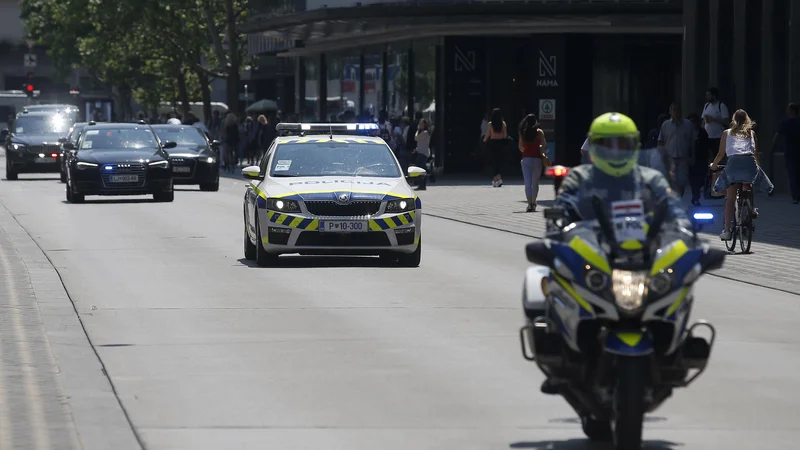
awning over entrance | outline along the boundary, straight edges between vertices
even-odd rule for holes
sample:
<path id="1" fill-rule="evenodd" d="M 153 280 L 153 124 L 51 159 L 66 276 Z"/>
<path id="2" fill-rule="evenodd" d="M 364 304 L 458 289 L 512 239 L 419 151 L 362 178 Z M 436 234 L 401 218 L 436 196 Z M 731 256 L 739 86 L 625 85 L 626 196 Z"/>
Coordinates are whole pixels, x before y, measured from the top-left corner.
<path id="1" fill-rule="evenodd" d="M 303 41 L 304 47 L 286 52 L 280 56 L 298 56 L 352 47 L 447 35 L 505 35 L 561 33 L 673 34 L 683 32 L 681 2 L 666 1 L 633 3 L 601 2 L 582 4 L 551 3 L 537 4 L 510 2 L 499 4 L 471 3 L 447 4 L 386 4 L 340 8 L 329 8 L 270 17 L 257 17 L 240 27 L 245 32 L 283 39 Z"/>

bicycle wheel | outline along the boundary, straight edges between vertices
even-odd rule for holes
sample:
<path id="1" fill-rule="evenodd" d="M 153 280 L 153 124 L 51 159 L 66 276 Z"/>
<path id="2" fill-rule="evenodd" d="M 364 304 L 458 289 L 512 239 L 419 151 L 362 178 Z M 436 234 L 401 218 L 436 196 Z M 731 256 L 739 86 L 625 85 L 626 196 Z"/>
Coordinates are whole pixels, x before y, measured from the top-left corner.
<path id="1" fill-rule="evenodd" d="M 751 247 L 753 230 L 752 223 L 752 208 L 750 199 L 746 199 L 742 201 L 742 207 L 740 208 L 738 221 L 739 223 L 739 242 L 742 253 L 749 253 Z"/>

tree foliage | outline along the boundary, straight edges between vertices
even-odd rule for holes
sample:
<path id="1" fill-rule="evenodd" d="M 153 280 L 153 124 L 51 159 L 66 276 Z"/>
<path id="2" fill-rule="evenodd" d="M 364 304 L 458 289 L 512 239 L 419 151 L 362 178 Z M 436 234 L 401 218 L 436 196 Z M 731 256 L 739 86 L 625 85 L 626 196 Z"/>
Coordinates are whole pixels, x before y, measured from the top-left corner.
<path id="1" fill-rule="evenodd" d="M 208 100 L 208 86 L 201 90 L 201 79 L 206 85 L 212 78 L 229 78 L 237 84 L 228 97 L 229 105 L 235 106 L 238 89 L 238 75 L 246 54 L 246 37 L 236 30 L 235 24 L 246 17 L 248 7 L 245 0 L 136 0 L 129 2 L 114 0 L 22 0 L 22 17 L 31 39 L 47 49 L 60 73 L 65 75 L 75 68 L 84 68 L 88 74 L 107 86 L 116 88 L 124 103 L 132 97 L 145 106 L 153 108 L 162 102 L 179 102 L 188 113 L 188 101 Z"/>

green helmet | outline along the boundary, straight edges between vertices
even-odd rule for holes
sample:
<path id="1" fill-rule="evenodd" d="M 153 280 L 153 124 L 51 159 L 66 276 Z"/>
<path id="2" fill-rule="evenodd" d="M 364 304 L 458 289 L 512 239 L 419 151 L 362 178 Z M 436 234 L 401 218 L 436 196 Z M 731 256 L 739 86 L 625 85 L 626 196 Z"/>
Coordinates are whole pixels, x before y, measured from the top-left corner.
<path id="1" fill-rule="evenodd" d="M 593 165 L 610 176 L 621 177 L 631 172 L 638 160 L 640 133 L 634 121 L 629 117 L 619 113 L 611 112 L 597 117 L 592 123 L 588 134 L 589 150 Z"/>

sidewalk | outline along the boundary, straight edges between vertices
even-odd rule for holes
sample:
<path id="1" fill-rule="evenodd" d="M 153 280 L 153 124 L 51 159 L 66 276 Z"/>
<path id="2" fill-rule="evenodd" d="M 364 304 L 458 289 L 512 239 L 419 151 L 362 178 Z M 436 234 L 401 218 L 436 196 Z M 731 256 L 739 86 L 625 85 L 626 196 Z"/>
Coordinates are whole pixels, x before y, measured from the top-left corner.
<path id="1" fill-rule="evenodd" d="M 501 188 L 491 188 L 490 179 L 484 179 L 482 183 L 469 176 L 461 183 L 456 179 L 442 179 L 440 183 L 429 185 L 427 191 L 418 192 L 423 201 L 423 210 L 425 215 L 463 222 L 537 238 L 543 237 L 545 230 L 545 222 L 542 211 L 551 205 L 555 196 L 551 181 L 543 180 L 539 195 L 539 207 L 537 213 L 524 213 L 526 206 L 522 181 L 510 180 Z M 800 294 L 800 205 L 793 205 L 788 196 L 777 195 L 771 198 L 758 193 L 755 200 L 760 212 L 750 254 L 731 254 L 726 260 L 725 266 L 713 275 Z M 716 248 L 725 249 L 724 244 L 718 237 L 721 227 L 721 219 L 701 234 Z M 723 200 L 703 200 L 703 208 L 721 218 L 723 210 Z M 684 204 L 689 207 L 689 193 L 684 196 Z"/>

